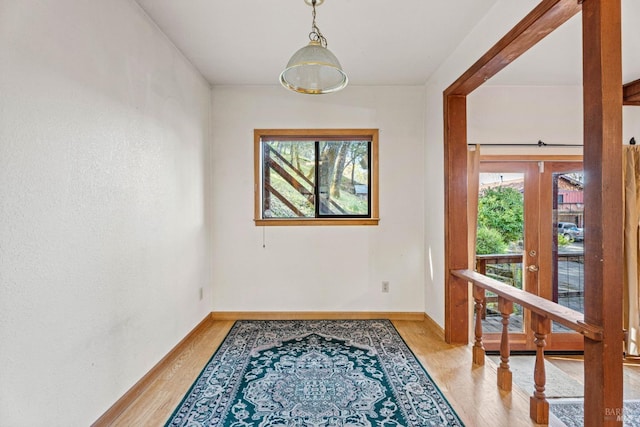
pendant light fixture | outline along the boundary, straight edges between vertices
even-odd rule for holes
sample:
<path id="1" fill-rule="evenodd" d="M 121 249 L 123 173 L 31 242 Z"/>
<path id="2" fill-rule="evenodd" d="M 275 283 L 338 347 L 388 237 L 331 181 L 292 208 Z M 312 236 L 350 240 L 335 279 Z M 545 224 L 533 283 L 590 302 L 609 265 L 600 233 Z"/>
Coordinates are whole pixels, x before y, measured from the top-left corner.
<path id="1" fill-rule="evenodd" d="M 295 52 L 289 61 L 285 69 L 280 76 L 280 82 L 286 88 L 299 93 L 310 94 L 324 94 L 339 91 L 347 85 L 348 79 L 335 55 L 327 49 L 327 41 L 316 24 L 316 7 L 322 4 L 325 0 L 303 0 L 312 7 L 312 30 L 309 35 L 309 44 Z"/>

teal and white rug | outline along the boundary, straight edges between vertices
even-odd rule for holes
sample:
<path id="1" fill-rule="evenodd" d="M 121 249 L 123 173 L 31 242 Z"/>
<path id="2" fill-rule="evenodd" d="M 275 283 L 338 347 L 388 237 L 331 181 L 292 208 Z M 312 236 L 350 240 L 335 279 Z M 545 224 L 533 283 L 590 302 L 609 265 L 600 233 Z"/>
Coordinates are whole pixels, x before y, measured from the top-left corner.
<path id="1" fill-rule="evenodd" d="M 238 321 L 210 360 L 167 422 L 165 426 L 284 427 L 392 427 L 463 426 L 462 422 L 419 362 L 388 320 L 318 320 L 314 321 Z"/>
<path id="2" fill-rule="evenodd" d="M 584 399 L 568 399 L 549 399 L 550 409 L 550 421 L 549 426 L 558 427 L 580 427 L 584 426 Z M 623 404 L 623 412 L 618 414 L 613 412 L 607 416 L 612 420 L 617 421 L 622 421 L 625 427 L 640 427 L 640 400 L 625 400 Z"/>

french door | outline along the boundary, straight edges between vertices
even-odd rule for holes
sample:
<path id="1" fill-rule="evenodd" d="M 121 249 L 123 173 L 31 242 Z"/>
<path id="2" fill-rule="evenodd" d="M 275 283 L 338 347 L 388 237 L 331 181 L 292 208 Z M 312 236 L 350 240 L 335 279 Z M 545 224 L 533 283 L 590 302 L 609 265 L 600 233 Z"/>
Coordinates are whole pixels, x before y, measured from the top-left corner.
<path id="1" fill-rule="evenodd" d="M 584 214 L 582 171 L 582 162 L 536 161 L 482 161 L 480 167 L 480 179 L 478 211 L 478 235 L 476 243 L 476 270 L 491 277 L 581 312 L 584 306 L 583 267 L 584 254 L 583 249 L 584 233 L 582 229 Z M 509 330 L 511 349 L 517 351 L 535 350 L 530 313 L 515 303 L 510 317 Z M 486 307 L 483 316 L 484 345 L 487 350 L 498 350 L 502 328 L 501 318 L 495 294 L 487 293 Z M 582 336 L 559 325 L 554 324 L 548 337 L 545 350 L 556 351 L 571 351 L 582 350 Z M 558 223 L 565 225 L 568 229 L 558 232 Z"/>

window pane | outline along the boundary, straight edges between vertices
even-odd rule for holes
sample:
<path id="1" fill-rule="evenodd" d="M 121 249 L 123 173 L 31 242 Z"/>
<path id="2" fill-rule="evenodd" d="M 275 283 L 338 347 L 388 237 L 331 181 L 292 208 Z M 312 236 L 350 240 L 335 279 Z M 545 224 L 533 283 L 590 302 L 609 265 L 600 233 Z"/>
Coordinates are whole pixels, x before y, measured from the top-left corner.
<path id="1" fill-rule="evenodd" d="M 254 169 L 255 173 L 254 216 L 256 225 L 377 225 L 379 220 L 378 195 L 378 133 L 377 129 L 286 129 L 282 130 L 256 129 L 254 133 Z"/>
<path id="2" fill-rule="evenodd" d="M 318 210 L 320 216 L 352 216 L 356 215 L 368 216 L 370 211 L 369 195 L 370 181 L 369 167 L 370 159 L 369 141 L 320 141 L 318 149 L 319 154 L 318 191 L 318 199 L 319 203 Z"/>
<path id="3" fill-rule="evenodd" d="M 315 143 L 311 141 L 267 141 L 263 145 L 263 218 L 298 218 L 315 217 L 314 197 L 315 175 Z"/>

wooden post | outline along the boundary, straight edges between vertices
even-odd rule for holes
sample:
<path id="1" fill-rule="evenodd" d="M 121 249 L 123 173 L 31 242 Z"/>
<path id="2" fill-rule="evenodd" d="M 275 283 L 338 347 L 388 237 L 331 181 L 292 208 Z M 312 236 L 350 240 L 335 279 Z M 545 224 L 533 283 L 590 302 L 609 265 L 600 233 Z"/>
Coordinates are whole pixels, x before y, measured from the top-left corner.
<path id="1" fill-rule="evenodd" d="M 485 365 L 485 350 L 483 344 L 483 339 L 482 320 L 484 316 L 485 308 L 485 290 L 477 286 L 473 286 L 473 296 L 475 304 L 475 339 L 472 356 L 473 358 L 473 364 L 478 365 Z"/>
<path id="2" fill-rule="evenodd" d="M 476 271 L 481 274 L 486 275 L 486 270 L 487 260 L 482 258 L 476 258 Z M 483 290 L 483 308 L 481 316 L 481 319 L 484 320 L 486 319 L 487 309 L 485 292 Z"/>
<path id="3" fill-rule="evenodd" d="M 544 348 L 546 344 L 546 336 L 551 332 L 551 324 L 550 320 L 535 313 L 532 313 L 532 324 L 534 333 L 536 348 L 536 356 L 534 372 L 534 377 L 535 389 L 533 394 L 530 398 L 530 416 L 533 421 L 539 424 L 548 424 L 549 420 L 549 405 L 544 392 L 545 391 L 546 379 L 544 353 Z"/>
<path id="4" fill-rule="evenodd" d="M 467 140 L 466 97 L 460 96 L 444 95 L 445 159 L 445 267 L 445 338 L 448 343 L 467 344 L 469 337 L 469 282 L 449 274 L 453 270 L 470 268 L 468 256 L 467 197 Z"/>
<path id="5" fill-rule="evenodd" d="M 476 271 L 481 274 L 486 275 L 486 270 L 487 260 L 484 258 L 476 258 Z"/>
<path id="6" fill-rule="evenodd" d="M 513 302 L 507 300 L 500 296 L 498 299 L 499 310 L 502 317 L 502 330 L 500 348 L 500 355 L 501 362 L 497 371 L 497 383 L 499 388 L 505 391 L 512 391 L 512 373 L 509 366 L 510 348 L 508 327 L 510 315 L 513 311 Z"/>
<path id="7" fill-rule="evenodd" d="M 623 335 L 622 326 L 623 270 L 622 257 L 622 83 L 621 60 L 621 0 L 586 0 L 582 3 L 583 51 L 585 207 L 585 228 L 587 236 L 585 242 L 585 322 L 603 326 L 603 341 L 585 340 L 585 399 L 585 426 L 621 426 L 623 394 L 622 349 Z"/>
<path id="8" fill-rule="evenodd" d="M 444 91 L 444 157 L 445 179 L 445 338 L 448 343 L 467 344 L 469 323 L 468 314 L 469 290 L 466 282 L 449 274 L 452 270 L 472 268 L 468 265 L 467 216 L 467 134 L 466 97 L 485 82 L 563 23 L 580 11 L 581 7 L 579 0 L 542 0 L 534 9 L 450 86 Z"/>

